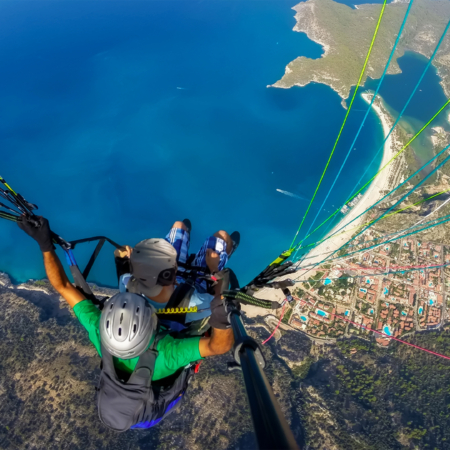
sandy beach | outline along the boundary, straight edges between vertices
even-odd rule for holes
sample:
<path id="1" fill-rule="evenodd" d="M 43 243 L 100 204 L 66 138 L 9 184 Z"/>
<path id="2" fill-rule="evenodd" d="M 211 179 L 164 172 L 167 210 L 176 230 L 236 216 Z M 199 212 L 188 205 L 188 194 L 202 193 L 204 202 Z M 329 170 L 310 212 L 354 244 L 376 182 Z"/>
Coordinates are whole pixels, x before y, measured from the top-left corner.
<path id="1" fill-rule="evenodd" d="M 381 193 L 389 187 L 389 180 L 392 174 L 393 169 L 392 165 L 387 167 L 381 172 L 377 176 L 364 193 L 361 199 L 342 219 L 333 229 L 329 234 L 329 236 L 344 225 L 348 224 L 355 218 L 376 202 L 384 195 Z M 340 231 L 338 236 L 333 237 L 327 240 L 313 249 L 307 257 L 315 256 L 323 253 L 336 250 L 346 242 L 355 232 L 354 228 L 364 222 L 364 216 L 362 216 Z M 380 119 L 383 129 L 385 139 L 394 123 L 391 117 L 376 101 L 372 107 Z M 384 146 L 383 158 L 380 164 L 379 169 L 385 166 L 395 154 L 395 146 L 393 144 L 393 137 L 391 133 Z M 373 95 L 368 93 L 363 93 L 362 97 L 369 105 Z M 308 258 L 308 263 L 314 263 L 320 261 L 325 256 L 317 256 L 317 258 Z"/>
<path id="2" fill-rule="evenodd" d="M 328 255 L 322 253 L 335 251 L 341 246 L 346 243 L 355 232 L 355 227 L 364 222 L 364 215 L 350 224 L 349 224 L 352 220 L 376 202 L 383 196 L 382 191 L 389 189 L 390 180 L 395 168 L 391 164 L 377 175 L 375 179 L 366 190 L 360 200 L 342 219 L 330 232 L 328 236 L 346 224 L 349 225 L 340 231 L 338 235 L 331 238 L 316 247 L 307 255 L 308 259 L 306 260 L 308 264 L 319 262 Z M 385 142 L 383 156 L 379 169 L 386 165 L 398 150 L 401 144 L 395 140 L 393 132 Z M 388 134 L 393 124 L 393 120 L 377 99 L 372 106 L 381 121 L 385 139 Z M 264 289 L 257 293 L 256 297 L 282 301 L 284 296 L 280 290 Z M 248 307 L 243 307 L 249 316 L 261 314 L 261 308 Z M 360 95 L 369 105 L 372 98 L 372 94 L 367 92 Z M 301 279 L 302 272 L 298 271 L 295 278 Z M 312 274 L 309 272 L 307 278 Z"/>

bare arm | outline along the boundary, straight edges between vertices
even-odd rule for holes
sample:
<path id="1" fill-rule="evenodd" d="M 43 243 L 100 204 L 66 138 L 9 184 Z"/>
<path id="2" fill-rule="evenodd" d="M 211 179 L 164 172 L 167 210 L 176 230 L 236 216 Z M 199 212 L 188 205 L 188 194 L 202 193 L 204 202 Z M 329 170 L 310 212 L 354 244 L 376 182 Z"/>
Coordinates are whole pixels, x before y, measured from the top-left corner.
<path id="1" fill-rule="evenodd" d="M 216 355 L 220 355 L 228 352 L 232 347 L 234 343 L 234 337 L 233 332 L 231 328 L 225 330 L 213 328 L 211 337 L 204 337 L 200 339 L 199 344 L 199 349 L 201 357 L 207 357 Z"/>
<path id="2" fill-rule="evenodd" d="M 44 263 L 47 276 L 51 284 L 67 302 L 72 308 L 78 303 L 85 299 L 85 296 L 70 283 L 59 259 L 54 250 L 51 251 L 43 252 Z"/>

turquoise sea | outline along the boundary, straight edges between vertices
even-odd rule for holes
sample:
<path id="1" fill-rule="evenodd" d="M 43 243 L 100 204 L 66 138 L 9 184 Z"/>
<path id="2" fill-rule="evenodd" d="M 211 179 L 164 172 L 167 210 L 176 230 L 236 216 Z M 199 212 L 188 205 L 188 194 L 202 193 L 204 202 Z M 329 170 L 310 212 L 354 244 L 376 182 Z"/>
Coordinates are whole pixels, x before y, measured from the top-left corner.
<path id="1" fill-rule="evenodd" d="M 0 115 L 1 175 L 20 193 L 39 206 L 39 211 L 49 219 L 53 229 L 67 240 L 103 234 L 122 244 L 135 244 L 143 238 L 164 236 L 174 221 L 189 217 L 193 223 L 192 252 L 197 249 L 205 237 L 219 229 L 242 232 L 241 246 L 230 262 L 242 283 L 247 281 L 290 245 L 308 202 L 276 192 L 276 188 L 310 199 L 345 115 L 339 96 L 327 86 L 316 84 L 285 90 L 265 87 L 281 78 L 287 63 L 301 55 L 318 59 L 323 49 L 302 34 L 293 31 L 295 1 L 281 0 L 245 1 L 148 1 L 20 2 L 6 1 L 0 3 L 0 84 Z M 8 272 L 17 282 L 45 276 L 38 247 L 9 222 L 0 222 L 0 270 Z M 371 113 L 349 162 L 321 217 L 345 199 L 383 140 L 382 131 L 376 115 Z M 366 104 L 358 98 L 318 197 L 316 208 L 326 194 L 364 114 Z M 106 246 L 91 274 L 91 280 L 106 285 L 115 285 L 115 273 L 111 249 Z M 91 244 L 76 249 L 77 260 L 83 267 L 95 245 Z M 407 70 L 386 83 L 410 83 L 417 75 Z M 385 90 L 386 101 L 394 108 L 402 86 Z M 405 65 L 425 65 L 422 59 L 409 54 L 402 59 Z M 440 89 L 434 69 L 425 84 Z M 407 114 L 420 120 L 423 104 L 417 105 Z M 318 210 L 311 209 L 310 221 Z"/>

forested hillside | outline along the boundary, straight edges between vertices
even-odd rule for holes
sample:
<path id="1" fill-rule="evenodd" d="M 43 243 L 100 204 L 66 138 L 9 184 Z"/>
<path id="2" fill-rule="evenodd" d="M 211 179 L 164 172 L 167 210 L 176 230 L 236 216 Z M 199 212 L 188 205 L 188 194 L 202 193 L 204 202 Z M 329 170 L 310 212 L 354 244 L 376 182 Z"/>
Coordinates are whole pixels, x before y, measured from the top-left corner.
<path id="1" fill-rule="evenodd" d="M 99 374 L 99 360 L 84 331 L 70 311 L 54 292 L 13 288 L 7 278 L 1 277 L 6 286 L 0 287 L 0 449 L 174 449 L 255 449 L 251 422 L 241 373 L 227 371 L 226 363 L 231 360 L 230 355 L 205 360 L 189 388 L 182 408 L 159 426 L 147 431 L 132 431 L 120 434 L 109 431 L 98 419 L 95 403 L 95 388 Z M 338 341 L 338 345 L 314 345 L 301 333 L 284 331 L 278 343 L 273 339 L 263 348 L 268 362 L 266 371 L 275 393 L 299 442 L 307 449 L 441 449 L 450 449 L 450 361 L 397 344 L 387 349 L 381 349 L 371 342 L 355 339 Z M 414 343 L 450 356 L 450 334 L 448 330 L 415 335 Z M 262 321 L 247 319 L 248 331 L 259 340 L 268 337 L 268 331 Z M 48 289 L 44 281 L 25 285 L 30 289 Z"/>

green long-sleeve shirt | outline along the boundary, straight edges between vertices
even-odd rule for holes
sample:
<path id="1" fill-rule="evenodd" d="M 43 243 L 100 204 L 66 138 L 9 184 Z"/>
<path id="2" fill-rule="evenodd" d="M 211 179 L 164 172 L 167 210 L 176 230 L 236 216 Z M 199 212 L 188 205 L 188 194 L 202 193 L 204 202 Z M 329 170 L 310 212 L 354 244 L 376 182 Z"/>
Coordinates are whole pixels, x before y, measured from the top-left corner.
<path id="1" fill-rule="evenodd" d="M 174 374 L 177 370 L 187 365 L 192 362 L 202 359 L 199 350 L 199 343 L 200 337 L 194 337 L 179 339 L 167 335 L 158 342 L 157 347 L 158 355 L 156 359 L 153 380 L 159 380 Z M 88 332 L 90 341 L 92 342 L 101 357 L 100 335 L 99 326 L 101 313 L 97 307 L 89 300 L 86 299 L 75 305 L 73 309 L 75 314 L 83 326 Z M 114 364 L 116 369 L 130 373 L 133 371 L 138 361 L 139 357 L 128 359 L 122 359 L 114 357 Z"/>

